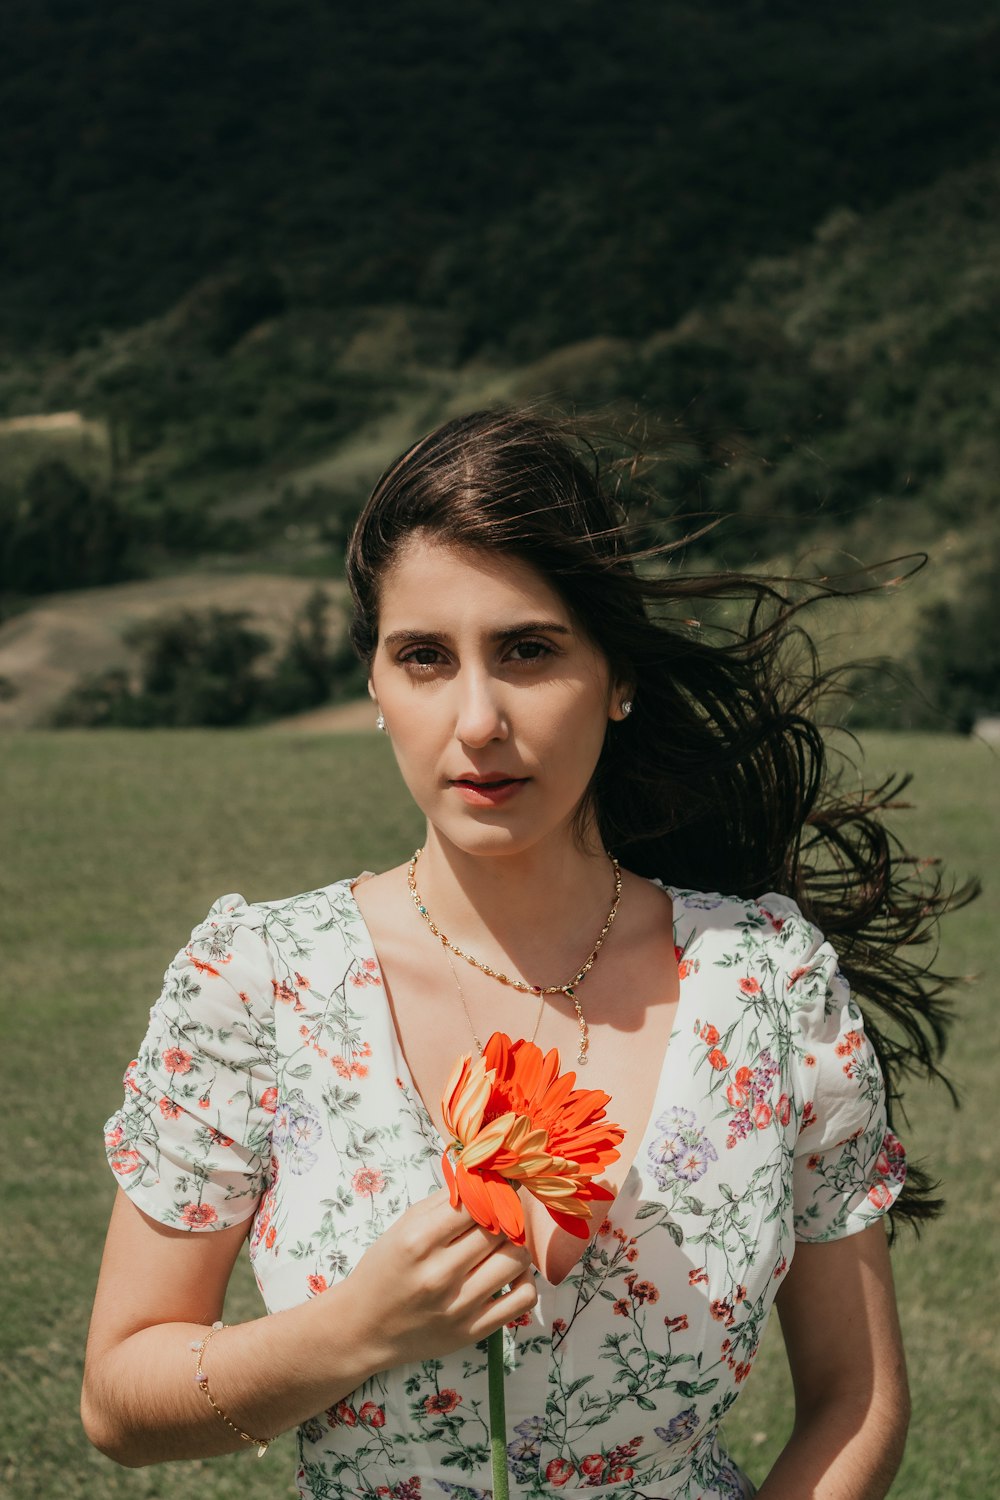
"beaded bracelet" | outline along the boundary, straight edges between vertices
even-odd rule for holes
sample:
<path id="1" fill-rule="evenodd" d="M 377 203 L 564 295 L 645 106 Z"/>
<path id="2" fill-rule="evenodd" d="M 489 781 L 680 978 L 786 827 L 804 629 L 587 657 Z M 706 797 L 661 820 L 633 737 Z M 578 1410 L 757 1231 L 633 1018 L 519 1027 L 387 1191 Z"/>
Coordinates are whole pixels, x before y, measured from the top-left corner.
<path id="1" fill-rule="evenodd" d="M 222 1420 L 246 1442 L 258 1446 L 257 1458 L 263 1457 L 274 1438 L 260 1439 L 249 1434 L 236 1425 L 216 1402 L 209 1388 L 208 1379 L 202 1367 L 204 1351 L 212 1337 L 225 1326 L 221 1321 L 216 1321 L 200 1341 L 193 1341 L 189 1347 L 197 1354 L 197 1364 L 194 1379 L 206 1396 L 214 1410 Z"/>

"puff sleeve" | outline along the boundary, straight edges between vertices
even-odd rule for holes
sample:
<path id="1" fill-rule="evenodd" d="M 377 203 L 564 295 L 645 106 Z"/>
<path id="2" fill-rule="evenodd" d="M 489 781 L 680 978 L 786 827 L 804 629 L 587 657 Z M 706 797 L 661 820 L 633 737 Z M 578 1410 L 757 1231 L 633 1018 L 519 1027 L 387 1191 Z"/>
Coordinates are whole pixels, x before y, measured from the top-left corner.
<path id="1" fill-rule="evenodd" d="M 137 1055 L 124 1072 L 124 1103 L 105 1125 L 105 1150 L 116 1179 L 138 1207 L 161 1223 L 192 1231 L 221 1229 L 246 1220 L 257 1208 L 270 1158 L 270 1137 L 276 1094 L 275 1084 L 272 971 L 264 938 L 246 902 L 238 894 L 221 897 L 166 970 L 162 990 L 150 1013 L 148 1031 Z"/>
<path id="2" fill-rule="evenodd" d="M 904 1147 L 887 1127 L 885 1082 L 859 1008 L 841 971 L 835 950 L 787 898 L 765 897 L 763 902 L 777 927 L 785 967 L 793 1068 L 799 1109 L 799 1124 L 793 1163 L 793 1221 L 796 1240 L 822 1242 L 852 1235 L 868 1227 L 891 1208 L 902 1189 L 906 1172 Z"/>

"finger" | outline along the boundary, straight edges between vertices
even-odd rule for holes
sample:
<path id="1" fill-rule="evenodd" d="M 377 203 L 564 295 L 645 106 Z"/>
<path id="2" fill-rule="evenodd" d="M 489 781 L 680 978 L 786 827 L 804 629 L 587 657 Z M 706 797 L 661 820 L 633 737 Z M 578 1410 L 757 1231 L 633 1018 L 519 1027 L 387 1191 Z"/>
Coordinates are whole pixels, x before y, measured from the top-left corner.
<path id="1" fill-rule="evenodd" d="M 438 1189 L 412 1204 L 404 1217 L 419 1228 L 420 1236 L 429 1243 L 445 1245 L 463 1234 L 477 1222 L 462 1201 L 453 1209 L 446 1189 Z"/>
<path id="2" fill-rule="evenodd" d="M 515 1264 L 519 1271 L 530 1263 L 530 1255 L 525 1247 L 516 1245 L 504 1236 L 493 1233 L 474 1223 L 468 1230 L 449 1244 L 446 1253 L 456 1274 L 464 1277 L 483 1261 L 500 1252 L 507 1255 L 510 1263 Z"/>
<path id="3" fill-rule="evenodd" d="M 483 1304 L 495 1297 L 505 1287 L 519 1287 L 529 1283 L 533 1286 L 533 1267 L 522 1247 L 508 1246 L 496 1251 L 472 1269 L 464 1279 L 464 1292 L 471 1305 Z"/>
<path id="4" fill-rule="evenodd" d="M 538 1288 L 531 1268 L 520 1273 L 510 1282 L 509 1289 L 500 1296 L 491 1295 L 484 1301 L 479 1317 L 469 1326 L 472 1340 L 477 1341 L 487 1336 L 498 1328 L 527 1312 L 531 1311 L 538 1301 Z"/>

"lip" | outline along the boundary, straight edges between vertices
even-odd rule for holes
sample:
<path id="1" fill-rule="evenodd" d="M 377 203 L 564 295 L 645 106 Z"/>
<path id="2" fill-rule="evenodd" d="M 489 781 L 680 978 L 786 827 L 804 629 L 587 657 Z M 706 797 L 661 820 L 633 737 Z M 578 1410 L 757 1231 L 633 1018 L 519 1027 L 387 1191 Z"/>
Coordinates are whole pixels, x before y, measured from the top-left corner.
<path id="1" fill-rule="evenodd" d="M 450 785 L 469 806 L 494 807 L 506 802 L 515 796 L 527 784 L 528 778 L 516 778 L 497 774 L 492 776 L 480 775 L 451 779 Z"/>

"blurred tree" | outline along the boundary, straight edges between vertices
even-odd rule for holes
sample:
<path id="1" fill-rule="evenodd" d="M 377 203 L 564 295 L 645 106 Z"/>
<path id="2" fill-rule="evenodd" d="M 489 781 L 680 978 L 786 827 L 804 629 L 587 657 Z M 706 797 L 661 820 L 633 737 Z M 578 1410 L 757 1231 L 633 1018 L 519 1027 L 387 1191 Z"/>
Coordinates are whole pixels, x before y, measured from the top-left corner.
<path id="1" fill-rule="evenodd" d="M 979 717 L 1000 716 L 1000 610 L 997 606 L 997 584 L 1000 577 L 1000 544 L 994 544 L 989 561 L 969 578 L 959 599 L 941 602 L 928 609 L 915 654 L 918 683 L 951 728 L 967 734 Z"/>
<path id="2" fill-rule="evenodd" d="M 126 559 L 129 538 L 127 520 L 108 494 L 90 485 L 64 461 L 52 458 L 34 466 L 21 489 L 0 489 L 0 587 L 13 593 L 30 594 L 109 583 L 129 575 Z"/>

